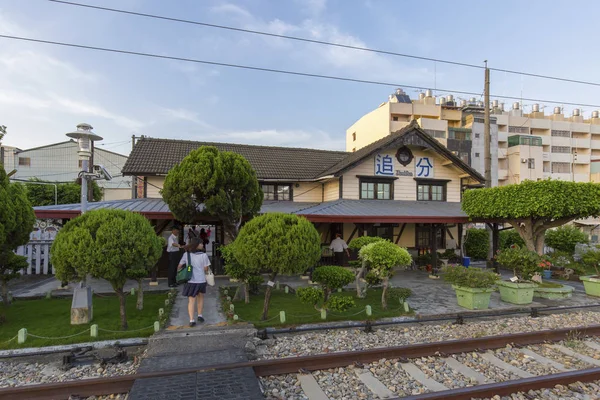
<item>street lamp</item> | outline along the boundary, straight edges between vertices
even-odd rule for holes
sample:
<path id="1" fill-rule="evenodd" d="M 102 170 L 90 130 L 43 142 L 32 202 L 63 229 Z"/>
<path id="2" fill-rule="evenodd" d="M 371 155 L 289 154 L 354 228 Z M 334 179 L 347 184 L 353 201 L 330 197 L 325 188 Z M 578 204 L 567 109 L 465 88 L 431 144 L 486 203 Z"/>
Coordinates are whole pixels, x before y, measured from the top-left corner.
<path id="1" fill-rule="evenodd" d="M 80 172 L 81 182 L 81 214 L 85 213 L 87 210 L 87 204 L 88 188 L 87 190 L 89 167 L 89 160 L 93 153 L 93 142 L 103 140 L 103 138 L 92 132 L 93 127 L 86 123 L 81 123 L 77 126 L 77 130 L 66 134 L 68 137 L 76 139 L 79 146 L 78 155 L 82 165 L 82 171 Z"/>
<path id="2" fill-rule="evenodd" d="M 92 155 L 93 149 L 93 142 L 104 139 L 92 132 L 92 126 L 86 123 L 81 123 L 77 126 L 77 130 L 66 134 L 68 137 L 76 139 L 78 144 L 78 155 L 82 165 L 82 170 L 79 174 L 81 181 L 81 215 L 87 211 L 87 200 L 88 192 L 87 188 L 88 180 L 92 178 L 89 168 L 89 160 Z M 93 317 L 92 296 L 91 287 L 86 285 L 86 279 L 84 278 L 78 287 L 74 288 L 71 312 L 71 325 L 90 323 Z"/>

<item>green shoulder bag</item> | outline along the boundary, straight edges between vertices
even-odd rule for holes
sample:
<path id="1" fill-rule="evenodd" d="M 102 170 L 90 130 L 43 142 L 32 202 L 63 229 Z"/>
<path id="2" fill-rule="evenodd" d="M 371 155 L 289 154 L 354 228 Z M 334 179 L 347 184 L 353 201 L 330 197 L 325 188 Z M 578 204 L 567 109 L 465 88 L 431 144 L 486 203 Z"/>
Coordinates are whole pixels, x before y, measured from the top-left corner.
<path id="1" fill-rule="evenodd" d="M 193 267 L 191 263 L 191 259 L 189 251 L 187 254 L 187 264 L 185 267 L 178 271 L 177 275 L 176 280 L 178 284 L 185 283 L 192 279 L 193 273 Z"/>

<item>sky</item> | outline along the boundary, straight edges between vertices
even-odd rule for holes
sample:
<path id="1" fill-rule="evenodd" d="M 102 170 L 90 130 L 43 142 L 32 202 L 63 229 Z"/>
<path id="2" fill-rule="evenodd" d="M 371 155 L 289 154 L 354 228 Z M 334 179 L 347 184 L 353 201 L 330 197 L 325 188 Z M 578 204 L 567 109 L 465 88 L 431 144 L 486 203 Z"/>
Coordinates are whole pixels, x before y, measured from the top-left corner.
<path id="1" fill-rule="evenodd" d="M 97 46 L 171 56 L 387 82 L 392 86 L 361 84 L 263 72 L 62 47 L 0 38 L 0 125 L 8 126 L 4 144 L 25 149 L 66 140 L 65 133 L 73 131 L 78 123 L 87 121 L 104 140 L 98 144 L 107 150 L 129 154 L 132 134 L 163 138 L 344 150 L 346 129 L 366 113 L 378 107 L 397 86 L 410 85 L 436 89 L 439 96 L 459 91 L 484 92 L 482 70 L 204 27 L 81 8 L 42 0 L 0 0 L 0 34 Z M 379 0 L 230 0 L 176 0 L 78 0 L 83 3 L 294 36 L 482 65 L 486 59 L 491 67 L 600 82 L 597 71 L 600 55 L 596 48 L 599 7 L 596 1 L 547 2 L 542 0 L 489 2 L 471 1 L 464 2 Z M 491 78 L 492 100 L 494 94 L 566 102 L 600 104 L 599 87 L 554 81 L 492 71 Z M 556 104 L 540 102 L 548 114 Z M 405 89 L 412 98 L 419 96 L 416 89 Z M 595 108 L 582 107 L 586 119 Z M 526 113 L 533 102 L 524 102 Z"/>

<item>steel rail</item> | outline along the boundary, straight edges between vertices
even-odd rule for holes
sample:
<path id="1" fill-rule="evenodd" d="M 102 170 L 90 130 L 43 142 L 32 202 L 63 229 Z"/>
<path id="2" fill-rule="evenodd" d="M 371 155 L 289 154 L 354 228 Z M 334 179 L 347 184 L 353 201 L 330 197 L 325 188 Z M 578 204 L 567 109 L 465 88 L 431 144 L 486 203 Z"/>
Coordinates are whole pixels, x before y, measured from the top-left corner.
<path id="1" fill-rule="evenodd" d="M 403 400 L 470 400 L 473 398 L 491 398 L 497 395 L 501 396 L 521 392 L 527 393 L 530 390 L 537 390 L 545 388 L 552 388 L 557 385 L 567 385 L 577 382 L 587 382 L 600 380 L 600 368 L 586 369 L 521 379 L 462 388 L 403 397 Z"/>
<path id="2" fill-rule="evenodd" d="M 136 380 L 218 370 L 252 367 L 256 376 L 278 375 L 297 372 L 301 369 L 312 371 L 347 366 L 357 362 L 368 363 L 382 359 L 406 358 L 406 359 L 500 348 L 504 347 L 508 344 L 519 345 L 526 345 L 564 340 L 574 334 L 589 336 L 600 336 L 600 325 L 492 336 L 470 339 L 462 339 L 373 349 L 294 357 L 211 365 L 201 368 L 182 369 L 100 378 L 6 388 L 0 388 L 0 400 L 19 400 L 26 399 L 37 400 L 68 399 L 70 395 L 89 396 L 107 395 L 128 392 Z"/>

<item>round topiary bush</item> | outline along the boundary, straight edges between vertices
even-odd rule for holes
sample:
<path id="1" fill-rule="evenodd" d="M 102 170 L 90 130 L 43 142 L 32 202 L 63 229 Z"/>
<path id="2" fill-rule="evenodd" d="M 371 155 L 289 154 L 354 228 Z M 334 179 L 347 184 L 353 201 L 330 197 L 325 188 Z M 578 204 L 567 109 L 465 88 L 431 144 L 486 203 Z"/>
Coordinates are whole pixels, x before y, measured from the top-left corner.
<path id="1" fill-rule="evenodd" d="M 356 306 L 355 302 L 352 297 L 348 296 L 333 296 L 327 303 L 327 309 L 338 312 L 343 312 Z"/>
<path id="2" fill-rule="evenodd" d="M 471 258 L 481 260 L 485 260 L 488 258 L 489 242 L 489 234 L 487 230 L 483 229 L 477 229 L 473 228 L 467 230 L 466 239 L 464 245 L 466 255 Z"/>
<path id="3" fill-rule="evenodd" d="M 316 306 L 318 304 L 323 301 L 324 295 L 323 290 L 319 288 L 311 287 L 301 287 L 296 290 L 296 295 L 300 301 L 304 303 L 309 304 Z"/>
<path id="4" fill-rule="evenodd" d="M 339 266 L 322 266 L 315 269 L 312 275 L 312 281 L 318 283 L 322 286 L 325 297 L 323 301 L 327 302 L 332 291 L 345 286 L 352 282 L 355 277 L 351 271 Z"/>

